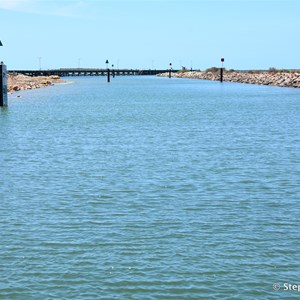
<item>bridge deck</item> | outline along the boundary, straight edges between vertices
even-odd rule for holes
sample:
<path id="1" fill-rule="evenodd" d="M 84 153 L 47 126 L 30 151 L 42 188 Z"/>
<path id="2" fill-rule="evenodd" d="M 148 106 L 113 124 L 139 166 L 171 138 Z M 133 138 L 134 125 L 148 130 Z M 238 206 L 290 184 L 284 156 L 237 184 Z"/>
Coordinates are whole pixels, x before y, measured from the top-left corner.
<path id="1" fill-rule="evenodd" d="M 73 68 L 75 69 L 64 69 L 42 70 L 9 70 L 9 73 L 16 73 L 23 74 L 29 76 L 46 76 L 57 75 L 61 77 L 72 76 L 107 76 L 107 69 L 79 69 Z M 169 70 L 150 70 L 124 69 L 110 69 L 111 74 L 115 73 L 116 76 L 135 75 L 156 75 L 162 73 L 169 72 Z M 173 72 L 177 70 L 172 70 Z"/>

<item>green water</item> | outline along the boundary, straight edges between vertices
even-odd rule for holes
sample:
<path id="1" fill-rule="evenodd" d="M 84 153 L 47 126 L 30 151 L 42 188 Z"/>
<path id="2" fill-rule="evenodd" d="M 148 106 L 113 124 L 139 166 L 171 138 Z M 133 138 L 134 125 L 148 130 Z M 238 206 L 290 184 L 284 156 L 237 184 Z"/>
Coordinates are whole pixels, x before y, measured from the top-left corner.
<path id="1" fill-rule="evenodd" d="M 9 97 L 9 108 L 0 110 L 0 299 L 250 299 L 297 299 L 300 292 L 285 290 L 284 283 L 300 284 L 300 90 L 293 89 L 193 80 L 146 77 L 117 77 L 108 85 L 104 77 L 72 78 L 75 83 L 16 93 Z M 278 292 L 273 289 L 274 282 L 282 286 Z"/>

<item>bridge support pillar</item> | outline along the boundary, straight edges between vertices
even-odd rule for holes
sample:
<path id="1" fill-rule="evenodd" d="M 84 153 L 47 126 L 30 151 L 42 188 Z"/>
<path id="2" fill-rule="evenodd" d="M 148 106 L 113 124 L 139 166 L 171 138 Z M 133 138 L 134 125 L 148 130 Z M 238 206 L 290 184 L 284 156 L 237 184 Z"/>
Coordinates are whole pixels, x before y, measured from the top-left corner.
<path id="1" fill-rule="evenodd" d="M 0 65 L 0 107 L 6 106 L 8 105 L 7 90 L 7 70 L 6 65 L 1 62 Z"/>

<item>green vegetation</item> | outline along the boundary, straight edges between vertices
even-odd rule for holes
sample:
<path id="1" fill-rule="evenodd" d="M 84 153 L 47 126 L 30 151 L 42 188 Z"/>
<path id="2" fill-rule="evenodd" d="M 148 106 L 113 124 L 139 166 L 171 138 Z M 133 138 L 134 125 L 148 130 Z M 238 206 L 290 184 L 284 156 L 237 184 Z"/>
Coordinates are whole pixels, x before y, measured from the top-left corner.
<path id="1" fill-rule="evenodd" d="M 211 68 L 206 69 L 206 72 L 210 72 L 215 73 L 220 71 L 220 68 L 215 67 L 211 67 Z"/>

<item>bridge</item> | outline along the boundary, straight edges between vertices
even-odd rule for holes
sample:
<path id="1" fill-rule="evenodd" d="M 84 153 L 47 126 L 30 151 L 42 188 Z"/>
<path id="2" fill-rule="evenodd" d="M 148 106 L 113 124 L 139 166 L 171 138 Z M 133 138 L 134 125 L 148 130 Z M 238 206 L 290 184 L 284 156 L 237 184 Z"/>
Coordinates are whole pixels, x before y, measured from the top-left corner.
<path id="1" fill-rule="evenodd" d="M 104 69 L 88 68 L 89 69 L 81 68 L 60 68 L 62 69 L 42 70 L 9 70 L 8 73 L 13 74 L 15 73 L 22 74 L 29 76 L 46 76 L 57 75 L 61 77 L 74 76 L 107 76 L 108 69 Z M 165 73 L 170 71 L 166 69 L 162 70 L 154 70 L 148 69 L 150 70 L 128 69 L 109 69 L 111 75 L 121 76 L 144 75 L 156 75 L 160 73 Z M 178 70 L 172 70 L 172 72 L 176 72 Z"/>

